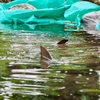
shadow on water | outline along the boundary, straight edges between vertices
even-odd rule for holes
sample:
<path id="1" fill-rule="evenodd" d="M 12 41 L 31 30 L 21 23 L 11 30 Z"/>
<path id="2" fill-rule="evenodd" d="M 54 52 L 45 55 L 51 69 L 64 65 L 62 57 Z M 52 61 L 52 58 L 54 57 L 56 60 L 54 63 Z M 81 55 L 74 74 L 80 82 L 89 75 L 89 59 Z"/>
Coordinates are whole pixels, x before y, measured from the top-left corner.
<path id="1" fill-rule="evenodd" d="M 39 26 L 38 27 L 40 31 L 36 30 L 32 32 L 24 31 L 7 31 L 6 33 L 2 32 L 0 34 L 0 88 L 0 100 L 99 100 L 100 98 L 100 37 L 98 36 L 91 35 L 87 34 L 84 32 L 66 32 L 62 31 L 62 27 L 60 27 L 60 31 L 55 30 L 55 28 L 47 30 L 45 26 Z M 48 68 L 44 69 L 41 68 L 40 59 L 41 55 L 40 54 L 40 46 L 44 46 L 47 49 L 54 59 L 54 63 L 53 60 Z M 66 46 L 59 46 L 57 45 L 58 41 L 62 40 L 63 39 L 68 39 Z M 41 29 L 44 27 L 44 30 Z M 43 31 L 46 30 L 48 31 Z"/>

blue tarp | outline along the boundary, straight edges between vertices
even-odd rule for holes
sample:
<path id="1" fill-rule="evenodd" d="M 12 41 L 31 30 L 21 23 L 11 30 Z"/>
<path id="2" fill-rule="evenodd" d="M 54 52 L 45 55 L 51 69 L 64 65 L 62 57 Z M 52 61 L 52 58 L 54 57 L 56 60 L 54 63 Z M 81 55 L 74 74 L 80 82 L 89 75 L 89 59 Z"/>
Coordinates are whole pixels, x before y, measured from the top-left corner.
<path id="1" fill-rule="evenodd" d="M 17 27 L 25 26 L 26 27 L 34 29 L 34 26 L 39 25 L 57 24 L 66 24 L 66 26 L 76 26 L 78 30 L 79 29 L 81 25 L 81 20 L 83 15 L 89 12 L 96 11 L 100 10 L 100 7 L 97 5 L 93 3 L 84 1 L 74 0 L 14 0 L 14 1 L 4 4 L 5 3 L 0 3 L 0 23 L 3 27 L 8 28 L 17 29 Z M 25 3 L 30 4 L 36 8 L 36 10 L 29 10 L 31 9 L 25 10 L 20 9 L 12 10 L 8 10 L 8 8 L 14 5 L 18 4 L 22 4 Z"/>

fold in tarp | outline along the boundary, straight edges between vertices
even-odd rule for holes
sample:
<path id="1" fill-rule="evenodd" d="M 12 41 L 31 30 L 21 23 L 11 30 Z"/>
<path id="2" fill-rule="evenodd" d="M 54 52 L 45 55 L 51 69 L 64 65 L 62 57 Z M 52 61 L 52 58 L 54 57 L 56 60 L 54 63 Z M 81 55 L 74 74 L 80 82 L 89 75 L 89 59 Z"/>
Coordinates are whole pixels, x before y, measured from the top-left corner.
<path id="1" fill-rule="evenodd" d="M 81 24 L 82 17 L 86 14 L 90 12 L 99 11 L 100 10 L 100 6 L 97 5 L 93 3 L 84 1 L 83 2 L 81 1 L 82 2 L 77 2 L 73 4 L 72 4 L 70 8 L 64 12 L 64 16 L 66 19 L 67 20 L 68 20 L 75 23 L 75 25 L 77 28 L 77 30 L 80 30 L 82 23 Z M 66 24 L 66 27 L 70 25 Z M 72 27 L 73 29 L 73 24 Z"/>
<path id="2" fill-rule="evenodd" d="M 33 29 L 32 25 L 34 26 L 39 25 L 56 24 L 61 24 L 65 25 L 67 31 L 67 28 L 72 27 L 73 29 L 74 25 L 78 30 L 81 26 L 81 20 L 83 15 L 90 12 L 95 11 L 96 11 L 100 10 L 100 7 L 97 5 L 93 3 L 84 1 L 76 0 L 14 0 L 14 1 L 4 4 L 5 3 L 0 3 L 0 25 L 8 24 L 6 25 L 9 29 L 11 27 L 9 26 L 14 26 L 14 29 L 20 26 L 25 26 L 30 27 L 30 25 Z M 17 4 L 23 4 L 23 3 L 32 5 L 33 6 L 37 9 L 36 10 L 24 9 L 26 10 L 19 9 L 13 10 L 9 10 L 9 6 L 10 7 Z"/>

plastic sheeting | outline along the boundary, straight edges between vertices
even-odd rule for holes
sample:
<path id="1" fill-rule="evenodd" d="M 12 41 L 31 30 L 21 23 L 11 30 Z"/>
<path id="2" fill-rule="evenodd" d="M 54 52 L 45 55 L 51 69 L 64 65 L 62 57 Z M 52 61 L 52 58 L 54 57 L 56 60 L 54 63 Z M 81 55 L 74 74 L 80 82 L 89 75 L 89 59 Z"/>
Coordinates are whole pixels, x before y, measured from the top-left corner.
<path id="1" fill-rule="evenodd" d="M 82 22 L 81 24 L 82 17 L 86 14 L 90 12 L 97 11 L 99 11 L 100 10 L 100 6 L 97 5 L 93 3 L 89 2 L 88 2 L 82 1 L 84 2 L 77 2 L 71 5 L 71 7 L 67 10 L 65 11 L 64 16 L 66 19 L 70 21 L 76 23 L 74 24 L 76 25 L 72 25 L 72 30 L 73 28 L 73 26 L 76 26 L 78 31 L 79 29 L 80 31 L 81 26 Z M 69 26 L 67 23 L 66 27 Z"/>
<path id="2" fill-rule="evenodd" d="M 83 15 L 90 12 L 95 11 L 96 11 L 100 10 L 100 7 L 97 5 L 90 2 L 75 0 L 16 0 L 5 4 L 1 3 L 0 4 L 0 25 L 2 25 L 2 27 L 7 28 L 16 29 L 20 26 L 21 27 L 28 27 L 28 29 L 36 29 L 34 28 L 38 25 L 58 24 L 62 24 L 65 25 L 65 30 L 69 31 L 70 27 L 73 29 L 77 27 L 78 31 L 80 29 L 81 25 L 81 20 Z M 20 9 L 12 10 L 8 10 L 9 8 L 10 7 L 17 4 L 22 4 L 25 3 L 30 4 L 36 8 L 36 10 L 29 9 L 27 10 Z"/>

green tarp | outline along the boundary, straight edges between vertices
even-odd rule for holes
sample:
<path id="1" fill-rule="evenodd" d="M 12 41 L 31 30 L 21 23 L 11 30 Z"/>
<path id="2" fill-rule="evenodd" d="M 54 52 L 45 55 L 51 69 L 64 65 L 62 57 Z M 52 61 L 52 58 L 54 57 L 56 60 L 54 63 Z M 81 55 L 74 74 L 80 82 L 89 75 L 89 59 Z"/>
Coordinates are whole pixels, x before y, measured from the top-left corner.
<path id="1" fill-rule="evenodd" d="M 5 3 L 0 3 L 0 25 L 5 28 L 18 29 L 16 28 L 20 26 L 31 28 L 29 29 L 33 29 L 37 26 L 35 25 L 40 25 L 57 24 L 62 24 L 67 26 L 70 27 L 76 26 L 79 30 L 81 26 L 81 19 L 83 15 L 89 12 L 96 11 L 100 10 L 100 7 L 97 5 L 90 2 L 75 0 L 14 0 L 14 1 L 4 4 Z M 16 4 L 21 4 L 23 3 L 27 3 L 32 5 L 37 9 L 35 10 L 24 10 L 20 9 L 14 10 L 8 10 L 8 8 Z"/>

